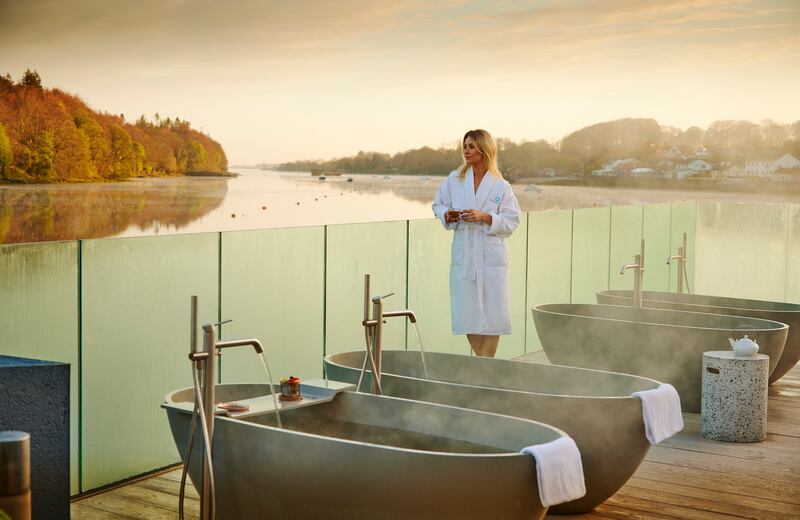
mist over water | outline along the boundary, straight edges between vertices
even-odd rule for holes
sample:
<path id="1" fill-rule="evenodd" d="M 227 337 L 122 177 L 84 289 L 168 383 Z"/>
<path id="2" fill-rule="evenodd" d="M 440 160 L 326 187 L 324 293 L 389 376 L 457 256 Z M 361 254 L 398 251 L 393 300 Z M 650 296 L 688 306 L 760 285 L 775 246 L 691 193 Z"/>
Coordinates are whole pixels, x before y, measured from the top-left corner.
<path id="1" fill-rule="evenodd" d="M 0 186 L 0 243 L 29 242 L 123 236 L 140 236 L 290 227 L 425 218 L 432 217 L 430 206 L 433 195 L 416 198 L 400 197 L 391 190 L 399 183 L 425 184 L 431 182 L 415 177 L 385 179 L 381 176 L 361 175 L 330 177 L 323 181 L 308 174 L 239 169 L 237 178 L 179 177 L 136 179 L 129 182 L 50 185 Z"/>
<path id="2" fill-rule="evenodd" d="M 178 177 L 135 179 L 129 182 L 55 185 L 0 185 L 0 243 L 34 242 L 108 237 L 139 236 L 277 228 L 432 218 L 431 204 L 443 176 L 347 174 L 320 179 L 309 174 L 238 168 L 236 178 Z M 513 186 L 522 210 L 533 211 L 696 200 L 730 202 L 800 202 L 798 193 L 767 193 L 763 194 L 622 187 L 533 185 L 536 179 L 522 179 Z"/>

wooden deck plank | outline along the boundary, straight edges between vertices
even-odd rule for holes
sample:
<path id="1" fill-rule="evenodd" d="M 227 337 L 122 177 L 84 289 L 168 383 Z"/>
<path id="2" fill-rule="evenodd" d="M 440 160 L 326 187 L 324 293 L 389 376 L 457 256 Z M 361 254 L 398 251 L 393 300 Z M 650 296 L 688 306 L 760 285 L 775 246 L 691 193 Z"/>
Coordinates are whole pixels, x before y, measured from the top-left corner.
<path id="1" fill-rule="evenodd" d="M 98 509 L 81 501 L 76 501 L 71 504 L 70 510 L 70 516 L 71 520 L 132 520 L 134 517 Z"/>
<path id="2" fill-rule="evenodd" d="M 85 499 L 80 501 L 93 508 L 125 517 L 140 520 L 174 520 L 177 516 L 174 511 L 153 505 L 148 503 L 135 493 L 124 492 L 125 487 L 121 487 L 108 492 Z"/>
<path id="3" fill-rule="evenodd" d="M 796 482 L 800 475 L 800 467 L 778 463 L 744 459 L 717 454 L 711 454 L 698 451 L 691 451 L 657 446 L 653 446 L 647 457 L 648 461 L 680 465 L 688 468 L 711 469 L 718 472 L 736 475 L 746 470 L 753 478 L 768 479 L 790 483 Z"/>
<path id="4" fill-rule="evenodd" d="M 610 506 L 616 505 L 639 511 L 646 514 L 656 511 L 660 514 L 673 518 L 689 520 L 729 520 L 733 518 L 742 518 L 735 515 L 720 513 L 710 510 L 702 504 L 698 504 L 699 507 L 691 507 L 684 501 L 674 501 L 664 500 L 667 496 L 663 494 L 654 493 L 647 490 L 638 490 L 626 487 L 609 499 L 606 503 Z"/>
<path id="5" fill-rule="evenodd" d="M 170 494 L 178 498 L 180 491 L 180 485 L 179 481 L 159 477 L 156 478 L 144 480 L 140 482 L 143 487 L 157 491 Z M 198 501 L 199 499 L 198 495 L 191 482 L 187 482 L 185 490 L 186 500 Z"/>
<path id="6" fill-rule="evenodd" d="M 770 500 L 800 505 L 800 490 L 797 485 L 793 486 L 787 486 L 782 483 L 775 483 L 753 479 L 745 472 L 737 474 L 721 474 L 712 469 L 706 470 L 694 468 L 688 468 L 671 464 L 656 463 L 646 459 L 634 475 L 644 478 L 681 485 L 687 485 L 735 494 L 744 495 Z"/>
<path id="7" fill-rule="evenodd" d="M 630 488 L 646 489 L 657 492 L 667 493 L 673 496 L 673 503 L 678 504 L 687 501 L 693 504 L 697 501 L 701 502 L 708 501 L 712 507 L 721 512 L 727 512 L 728 510 L 739 511 L 742 516 L 768 519 L 773 518 L 783 518 L 800 513 L 800 508 L 796 505 L 762 499 L 745 495 L 741 495 L 685 485 L 663 482 L 634 476 L 620 492 L 626 491 Z"/>

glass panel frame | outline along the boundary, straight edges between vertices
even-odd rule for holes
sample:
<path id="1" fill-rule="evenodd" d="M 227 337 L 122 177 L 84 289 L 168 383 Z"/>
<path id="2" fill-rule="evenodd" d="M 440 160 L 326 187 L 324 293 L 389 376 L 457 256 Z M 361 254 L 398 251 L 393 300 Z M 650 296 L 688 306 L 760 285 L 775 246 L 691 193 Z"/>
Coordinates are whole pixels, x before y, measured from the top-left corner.
<path id="1" fill-rule="evenodd" d="M 426 351 L 441 352 L 466 355 L 470 353 L 470 347 L 465 337 L 452 335 L 449 278 L 451 254 L 452 231 L 445 230 L 438 219 L 409 220 L 408 243 L 408 273 L 408 308 L 417 314 L 420 334 Z M 407 344 L 409 350 L 418 350 L 418 341 L 413 332 L 413 328 L 409 323 Z"/>
<path id="2" fill-rule="evenodd" d="M 254 337 L 262 343 L 276 385 L 281 376 L 293 375 L 302 379 L 319 378 L 323 375 L 325 296 L 325 226 L 227 232 L 221 234 L 221 318 L 234 320 L 222 327 L 222 339 Z M 223 383 L 246 382 L 265 383 L 267 379 L 264 369 L 252 350 L 238 348 L 226 351 L 222 356 L 221 379 Z"/>
<path id="3" fill-rule="evenodd" d="M 577 209 L 573 211 L 573 232 L 571 303 L 596 303 L 596 292 L 608 289 L 609 279 L 610 234 L 611 216 L 611 211 L 609 207 Z"/>
<path id="4" fill-rule="evenodd" d="M 643 225 L 642 234 L 646 244 L 646 255 L 643 287 L 645 291 L 651 291 L 668 292 L 670 288 L 670 273 L 677 264 L 673 262 L 667 266 L 666 261 L 671 254 L 670 250 L 671 228 L 671 206 L 668 202 L 664 204 L 653 204 L 644 206 L 643 213 Z"/>
<path id="5" fill-rule="evenodd" d="M 187 357 L 190 347 L 190 295 L 198 295 L 199 323 L 216 322 L 218 318 L 219 233 L 88 240 L 83 242 L 82 263 L 82 410 L 82 486 L 84 491 L 92 489 L 178 462 L 180 458 L 176 450 L 165 413 L 160 406 L 167 392 L 191 386 L 191 366 Z"/>
<path id="6" fill-rule="evenodd" d="M 620 266 L 634 263 L 635 255 L 640 252 L 643 229 L 643 216 L 644 212 L 642 206 L 616 206 L 611 208 L 610 246 L 609 261 L 609 280 L 608 284 L 610 289 L 622 289 L 633 290 L 634 274 L 633 270 L 625 270 L 624 274 L 620 275 Z M 645 244 L 645 268 L 650 264 L 651 257 L 649 257 L 647 244 Z"/>
<path id="7" fill-rule="evenodd" d="M 384 301 L 384 311 L 405 309 L 407 304 L 407 239 L 408 221 L 388 222 L 338 225 L 327 226 L 326 253 L 326 355 L 366 348 L 362 324 L 364 308 L 364 274 L 371 274 L 371 296 L 395 293 Z M 406 349 L 406 330 L 405 319 L 393 318 L 383 325 L 383 348 L 388 349 Z"/>
<path id="8" fill-rule="evenodd" d="M 528 239 L 526 322 L 526 352 L 534 352 L 542 349 L 532 317 L 532 306 L 544 303 L 571 303 L 573 228 L 573 210 L 568 210 L 557 211 L 533 212 L 529 214 Z M 565 262 L 565 258 L 570 260 Z"/>
<path id="9" fill-rule="evenodd" d="M 3 332 L 0 354 L 68 363 L 70 364 L 70 494 L 74 495 L 80 492 L 80 363 L 78 269 L 79 243 L 75 241 L 0 245 L 0 293 L 4 310 L 0 314 L 0 328 Z"/>

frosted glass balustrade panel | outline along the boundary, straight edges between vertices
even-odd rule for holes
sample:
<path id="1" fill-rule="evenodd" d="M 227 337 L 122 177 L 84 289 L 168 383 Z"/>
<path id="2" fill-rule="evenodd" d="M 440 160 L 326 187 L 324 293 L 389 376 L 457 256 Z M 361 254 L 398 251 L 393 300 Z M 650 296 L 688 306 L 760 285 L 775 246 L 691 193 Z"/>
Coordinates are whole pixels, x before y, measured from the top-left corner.
<path id="1" fill-rule="evenodd" d="M 364 273 L 371 273 L 371 296 L 395 293 L 384 301 L 384 311 L 406 309 L 407 221 L 376 223 L 327 226 L 326 306 L 326 352 L 330 354 L 365 348 L 364 331 L 362 324 L 364 308 Z M 404 349 L 406 345 L 406 327 L 404 318 L 390 318 L 383 326 L 383 347 L 389 349 Z"/>
<path id="2" fill-rule="evenodd" d="M 608 289 L 609 275 L 610 208 L 590 208 L 574 210 L 573 223 L 572 274 L 571 294 L 573 303 L 596 303 L 596 292 Z"/>
<path id="3" fill-rule="evenodd" d="M 0 245 L 0 328 L 3 332 L 0 338 L 0 353 L 5 355 L 70 363 L 70 494 L 79 493 L 79 404 L 78 289 L 78 242 L 57 242 L 32 244 Z"/>
<path id="4" fill-rule="evenodd" d="M 496 356 L 507 359 L 523 355 L 526 351 L 526 315 L 530 311 L 526 311 L 526 294 L 527 274 L 526 269 L 528 213 L 522 213 L 519 226 L 507 241 L 509 268 L 509 283 L 510 287 L 509 302 L 512 325 L 512 334 L 501 336 L 498 350 Z"/>
<path id="5" fill-rule="evenodd" d="M 643 206 L 617 206 L 611 208 L 610 254 L 609 265 L 609 289 L 633 289 L 634 273 L 632 269 L 625 270 L 624 274 L 620 275 L 620 267 L 625 264 L 634 264 L 634 256 L 639 253 L 641 247 Z M 650 266 L 649 257 L 646 244 L 645 261 Z"/>
<path id="6" fill-rule="evenodd" d="M 758 204 L 702 203 L 698 207 L 698 215 L 695 245 L 697 252 L 695 260 L 695 293 L 702 294 L 779 301 L 783 301 L 786 295 L 787 225 L 787 204 Z"/>
<path id="7" fill-rule="evenodd" d="M 541 350 L 541 345 L 533 322 L 531 309 L 537 304 L 548 303 L 569 303 L 571 299 L 572 253 L 572 211 L 557 211 L 533 212 L 529 214 L 528 236 L 527 291 L 526 317 L 527 327 L 526 352 Z"/>
<path id="8" fill-rule="evenodd" d="M 794 303 L 800 303 L 800 205 L 793 204 L 788 206 L 788 213 L 789 227 L 788 232 L 786 296 L 786 301 Z"/>
<path id="9" fill-rule="evenodd" d="M 164 411 L 160 406 L 167 392 L 191 385 L 191 367 L 187 356 L 190 346 L 190 295 L 199 295 L 199 323 L 216 322 L 218 311 L 218 233 L 208 234 L 89 240 L 84 242 L 82 258 L 83 342 L 83 433 L 82 444 L 83 490 L 89 490 L 180 461 Z"/>
<path id="10" fill-rule="evenodd" d="M 670 272 L 677 269 L 677 262 L 667 265 L 666 260 L 670 256 L 671 206 L 667 204 L 655 204 L 643 206 L 643 227 L 642 234 L 645 241 L 646 250 L 645 267 L 643 287 L 645 291 L 659 291 L 664 292 L 669 291 Z M 677 249 L 671 254 L 677 254 Z"/>
<path id="11" fill-rule="evenodd" d="M 313 227 L 233 232 L 222 233 L 221 278 L 221 316 L 234 322 L 222 326 L 223 339 L 256 337 L 263 344 L 275 385 L 281 376 L 293 375 L 304 379 L 322 377 L 324 303 L 324 226 Z M 251 348 L 243 347 L 223 351 L 221 377 L 224 383 L 245 382 L 266 383 L 265 369 Z"/>
<path id="12" fill-rule="evenodd" d="M 670 255 L 677 254 L 678 247 L 682 245 L 684 232 L 687 236 L 687 261 L 686 268 L 690 291 L 699 294 L 694 289 L 695 265 L 695 261 L 697 254 L 696 250 L 698 246 L 696 236 L 698 206 L 696 202 L 679 202 L 671 204 L 671 208 Z M 678 274 L 677 269 L 670 269 L 670 278 L 669 285 L 671 293 L 677 291 L 677 279 Z"/>
<path id="13" fill-rule="evenodd" d="M 464 336 L 453 336 L 451 326 L 451 308 L 449 282 L 450 252 L 453 232 L 445 230 L 437 219 L 409 221 L 409 234 L 408 293 L 409 309 L 415 312 L 425 351 L 461 354 L 470 354 L 469 346 Z M 408 337 L 408 350 L 418 350 L 418 342 L 411 326 L 409 326 Z"/>

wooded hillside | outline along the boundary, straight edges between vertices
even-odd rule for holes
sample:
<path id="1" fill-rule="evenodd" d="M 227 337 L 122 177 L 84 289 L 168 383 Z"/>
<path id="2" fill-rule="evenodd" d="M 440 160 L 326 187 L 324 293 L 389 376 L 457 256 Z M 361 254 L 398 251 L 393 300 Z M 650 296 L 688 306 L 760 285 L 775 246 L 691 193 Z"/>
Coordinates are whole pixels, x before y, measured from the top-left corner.
<path id="1" fill-rule="evenodd" d="M 43 183 L 121 180 L 133 177 L 183 174 L 198 171 L 223 173 L 227 171 L 227 159 L 221 145 L 206 135 L 191 128 L 189 121 L 161 119 L 157 114 L 153 123 L 141 116 L 134 125 L 127 123 L 123 116 L 96 112 L 76 96 L 57 89 L 43 89 L 38 73 L 28 70 L 18 84 L 7 75 L 0 78 L 0 182 Z"/>
<path id="2" fill-rule="evenodd" d="M 705 130 L 695 126 L 684 130 L 661 125 L 654 119 L 628 118 L 591 125 L 571 133 L 555 144 L 543 140 L 515 142 L 505 138 L 497 138 L 499 167 L 508 180 L 539 175 L 586 175 L 610 160 L 632 158 L 655 168 L 672 147 L 685 155 L 691 155 L 699 149 L 705 149 L 715 164 L 742 164 L 746 161 L 764 159 L 774 160 L 788 152 L 800 158 L 800 120 L 788 125 L 764 119 L 760 124 L 742 120 L 715 121 Z M 393 154 L 361 151 L 355 156 L 322 161 L 302 160 L 276 165 L 277 169 L 289 171 L 309 171 L 313 169 L 334 170 L 341 169 L 349 173 L 429 174 L 446 175 L 462 162 L 460 142 L 455 142 L 453 147 L 434 149 L 426 147 Z"/>

